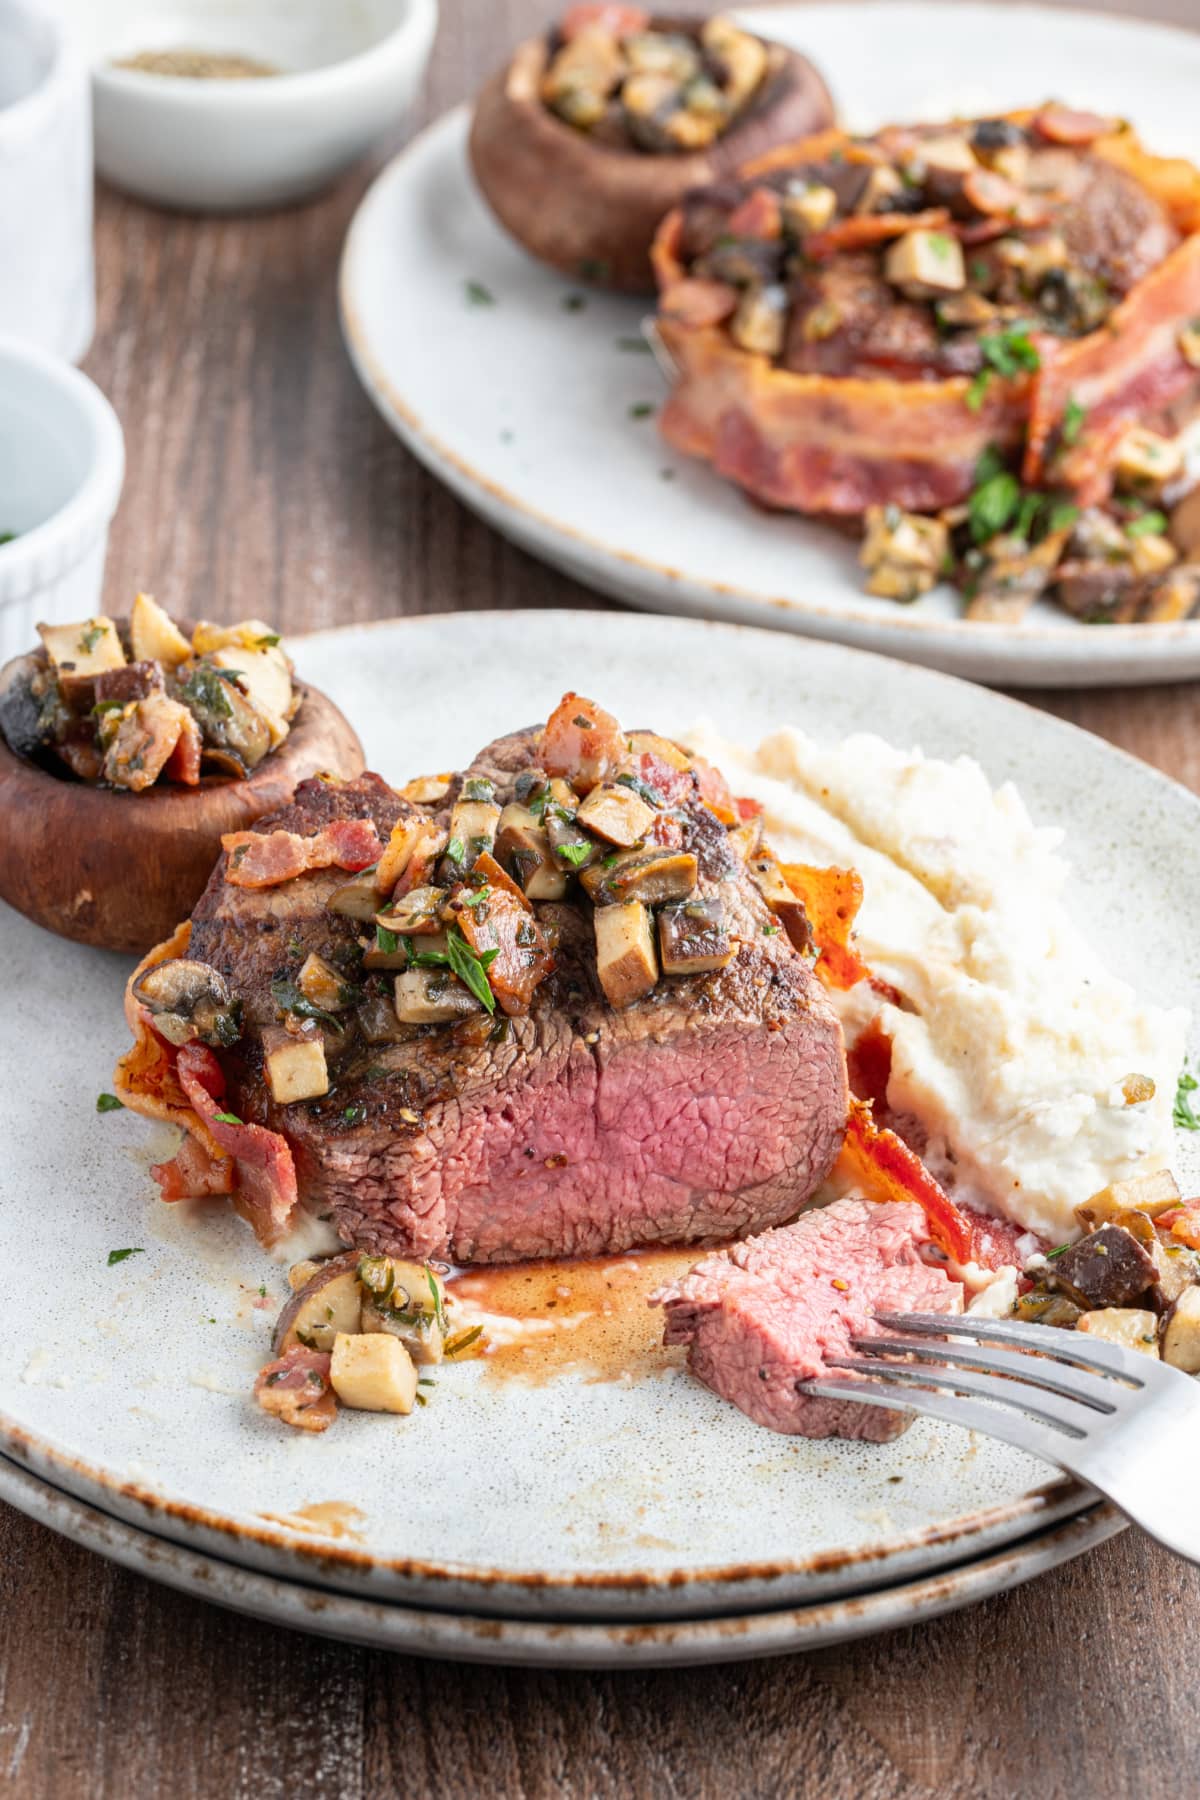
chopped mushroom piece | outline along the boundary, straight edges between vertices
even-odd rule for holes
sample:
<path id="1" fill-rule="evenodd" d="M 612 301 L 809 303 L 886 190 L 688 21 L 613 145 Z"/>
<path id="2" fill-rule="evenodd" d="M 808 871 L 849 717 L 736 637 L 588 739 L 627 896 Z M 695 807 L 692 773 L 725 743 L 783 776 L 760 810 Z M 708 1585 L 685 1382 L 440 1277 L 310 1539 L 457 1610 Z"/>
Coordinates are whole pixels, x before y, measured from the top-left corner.
<path id="1" fill-rule="evenodd" d="M 446 1023 L 474 1015 L 482 1010 L 480 1003 L 450 970 L 415 968 L 396 975 L 394 989 L 396 1014 L 402 1024 L 424 1025 Z"/>
<path id="2" fill-rule="evenodd" d="M 771 911 L 780 921 L 794 947 L 802 951 L 810 948 L 811 936 L 806 909 L 788 883 L 774 854 L 767 850 L 753 856 L 748 863 L 748 869 Z"/>
<path id="3" fill-rule="evenodd" d="M 1190 1375 L 1200 1374 L 1200 1287 L 1194 1285 L 1187 1288 L 1176 1301 L 1164 1323 L 1161 1342 L 1161 1354 L 1164 1361 Z"/>
<path id="4" fill-rule="evenodd" d="M 739 347 L 749 352 L 775 357 L 782 353 L 786 337 L 788 313 L 788 292 L 782 284 L 773 283 L 768 285 L 748 287 L 743 293 L 729 325 L 730 334 Z"/>
<path id="5" fill-rule="evenodd" d="M 307 1280 L 295 1289 L 279 1315 L 273 1338 L 273 1351 L 278 1358 L 297 1345 L 323 1352 L 331 1352 L 337 1332 L 356 1332 L 360 1329 L 362 1294 L 357 1275 L 358 1258 L 356 1253 L 348 1253 L 317 1265 L 305 1265 L 313 1270 Z"/>
<path id="6" fill-rule="evenodd" d="M 126 659 L 115 624 L 105 616 L 80 623 L 57 626 L 39 624 L 37 630 L 50 660 L 57 670 L 67 670 L 77 678 L 94 676 L 106 671 L 122 667 Z"/>
<path id="7" fill-rule="evenodd" d="M 341 973 L 323 958 L 310 952 L 297 975 L 297 984 L 304 995 L 313 1005 L 326 1012 L 334 1013 L 354 1003 L 358 996 L 353 987 L 348 985 Z"/>
<path id="8" fill-rule="evenodd" d="M 442 1362 L 444 1352 L 446 1295 L 443 1281 L 428 1264 L 381 1256 L 363 1256 L 357 1263 L 357 1278 L 364 1296 L 361 1329 L 364 1333 L 384 1333 L 398 1338 L 418 1365 L 428 1366 Z"/>
<path id="9" fill-rule="evenodd" d="M 591 833 L 620 848 L 631 848 L 642 840 L 654 817 L 655 809 L 644 800 L 633 787 L 620 782 L 606 782 L 594 788 L 580 805 L 576 816 L 578 823 Z"/>
<path id="10" fill-rule="evenodd" d="M 335 889 L 326 902 L 327 910 L 341 916 L 347 917 L 363 923 L 373 921 L 379 908 L 379 894 L 375 885 L 375 870 L 369 869 Z"/>
<path id="11" fill-rule="evenodd" d="M 391 906 L 375 914 L 376 924 L 397 935 L 433 935 L 443 930 L 443 911 L 448 898 L 448 889 L 442 886 L 423 886 L 413 888 L 407 893 L 392 902 Z"/>
<path id="12" fill-rule="evenodd" d="M 494 849 L 496 859 L 518 884 L 530 900 L 559 900 L 566 893 L 569 876 L 563 866 L 555 860 L 547 833 L 527 806 L 514 802 L 505 806 L 501 814 Z"/>
<path id="13" fill-rule="evenodd" d="M 370 884 L 376 894 L 385 895 L 392 893 L 401 877 L 405 874 L 414 855 L 430 834 L 432 828 L 429 820 L 419 816 L 401 818 L 392 829 L 387 843 L 376 867 Z M 365 884 L 369 872 L 359 879 Z"/>
<path id="14" fill-rule="evenodd" d="M 884 270 L 886 279 L 913 299 L 935 298 L 962 290 L 967 283 L 962 247 L 957 239 L 942 231 L 919 229 L 907 233 L 892 244 L 885 257 Z"/>
<path id="15" fill-rule="evenodd" d="M 1113 1308 L 1085 1311 L 1077 1321 L 1076 1330 L 1155 1358 L 1159 1357 L 1158 1334 L 1158 1318 L 1149 1310 Z"/>
<path id="16" fill-rule="evenodd" d="M 466 797 L 459 800 L 452 809 L 444 863 L 454 879 L 460 879 L 471 871 L 481 853 L 492 851 L 502 810 L 491 798 Z M 485 783 L 486 787 L 491 791 L 491 783 Z"/>
<path id="17" fill-rule="evenodd" d="M 1084 1237 L 1058 1257 L 1053 1266 L 1053 1285 L 1082 1307 L 1121 1307 L 1142 1297 L 1155 1282 L 1157 1272 L 1154 1260 L 1132 1231 L 1123 1226 L 1105 1224 L 1099 1230 Z"/>
<path id="18" fill-rule="evenodd" d="M 1069 529 L 1050 534 L 1033 547 L 1022 537 L 1008 534 L 995 536 L 981 549 L 985 560 L 977 577 L 967 609 L 967 617 L 995 622 L 1012 622 L 1023 617 L 1035 600 L 1047 591 L 1059 568 Z"/>
<path id="19" fill-rule="evenodd" d="M 226 1048 L 237 1042 L 241 1034 L 241 1007 L 224 975 L 207 963 L 188 959 L 170 959 L 146 969 L 133 984 L 132 997 L 151 1014 L 154 1026 L 161 1036 L 177 1047 L 196 1040 L 214 1048 Z"/>
<path id="20" fill-rule="evenodd" d="M 1183 451 L 1177 442 L 1141 427 L 1133 427 L 1124 434 L 1118 447 L 1115 465 L 1115 474 L 1120 485 L 1145 496 L 1157 498 L 1166 486 L 1177 480 L 1183 469 Z"/>
<path id="21" fill-rule="evenodd" d="M 319 1032 L 295 1036 L 285 1028 L 269 1026 L 263 1030 L 264 1066 L 273 1100 L 279 1105 L 288 1105 L 321 1096 L 329 1090 L 329 1081 L 324 1042 Z"/>
<path id="22" fill-rule="evenodd" d="M 869 573 L 866 591 L 877 596 L 908 603 L 935 586 L 945 569 L 950 555 L 949 530 L 941 520 L 909 513 L 892 504 L 868 507 L 865 516 L 865 534 L 858 561 Z"/>
<path id="23" fill-rule="evenodd" d="M 352 1409 L 403 1414 L 410 1414 L 416 1401 L 418 1380 L 415 1366 L 407 1351 L 397 1338 L 387 1334 L 355 1334 L 337 1333 L 330 1361 L 330 1382 L 339 1400 Z"/>
<path id="24" fill-rule="evenodd" d="M 663 973 L 672 976 L 687 976 L 718 970 L 725 967 L 733 960 L 734 950 L 726 929 L 723 901 L 714 898 L 688 901 L 665 906 L 657 914 L 660 959 Z"/>
<path id="25" fill-rule="evenodd" d="M 1076 1216 L 1085 1227 L 1094 1228 L 1112 1220 L 1121 1211 L 1138 1210 L 1152 1219 L 1180 1205 L 1180 1191 L 1173 1175 L 1166 1169 L 1112 1183 L 1075 1208 Z"/>
<path id="26" fill-rule="evenodd" d="M 697 859 L 694 854 L 670 849 L 631 852 L 620 855 L 609 865 L 608 860 L 587 869 L 583 876 L 583 884 L 595 904 L 600 908 L 632 901 L 653 905 L 689 897 L 694 891 L 698 873 Z"/>
<path id="27" fill-rule="evenodd" d="M 106 713 L 101 720 L 100 735 L 105 747 L 103 778 L 113 786 L 139 792 L 152 785 L 166 766 L 185 732 L 193 723 L 186 707 L 162 693 L 151 693 L 144 698 L 132 702 L 119 713 Z"/>
<path id="28" fill-rule="evenodd" d="M 598 975 L 606 997 L 614 1008 L 622 1010 L 652 990 L 659 978 L 650 911 L 647 906 L 634 902 L 596 908 L 594 916 Z"/>
<path id="29" fill-rule="evenodd" d="M 169 669 L 176 667 L 192 655 L 192 647 L 167 614 L 150 595 L 138 592 L 134 600 L 130 617 L 130 640 L 134 660 L 156 662 Z"/>
<path id="30" fill-rule="evenodd" d="M 833 188 L 820 183 L 804 184 L 792 183 L 782 200 L 782 216 L 787 227 L 796 235 L 801 237 L 811 231 L 823 230 L 830 224 L 838 208 L 837 194 Z"/>
<path id="31" fill-rule="evenodd" d="M 413 778 L 398 790 L 400 796 L 415 804 L 435 804 L 445 799 L 449 792 L 453 778 L 450 772 Z"/>

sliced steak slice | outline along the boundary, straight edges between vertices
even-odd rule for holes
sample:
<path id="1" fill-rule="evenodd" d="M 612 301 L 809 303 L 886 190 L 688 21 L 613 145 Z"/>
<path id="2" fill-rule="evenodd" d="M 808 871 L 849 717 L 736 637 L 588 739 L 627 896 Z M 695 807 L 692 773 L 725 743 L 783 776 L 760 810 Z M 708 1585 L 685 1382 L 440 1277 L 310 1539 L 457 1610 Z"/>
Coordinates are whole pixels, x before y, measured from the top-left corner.
<path id="1" fill-rule="evenodd" d="M 931 1310 L 956 1313 L 962 1310 L 962 1288 L 939 1267 L 922 1261 L 920 1251 L 930 1241 L 924 1215 L 917 1205 L 846 1199 L 807 1213 L 794 1223 L 709 1256 L 680 1281 L 651 1298 L 666 1310 L 665 1343 L 688 1345 L 690 1371 L 761 1425 L 779 1432 L 813 1438 L 842 1437 L 881 1442 L 902 1434 L 910 1421 L 906 1415 L 877 1407 L 806 1396 L 797 1385 L 828 1373 L 827 1357 L 852 1355 L 851 1338 L 876 1332 L 874 1310 Z M 854 1379 L 843 1370 L 838 1379 Z"/>
<path id="2" fill-rule="evenodd" d="M 739 953 L 725 970 L 660 983 L 621 1013 L 609 1006 L 598 983 L 590 902 L 536 903 L 538 922 L 555 943 L 556 971 L 537 988 L 529 1015 L 497 1025 L 483 1013 L 457 1023 L 403 1029 L 398 1042 L 370 1043 L 347 1014 L 345 1043 L 329 1046 L 332 1087 L 322 1098 L 278 1107 L 264 1079 L 261 1030 L 280 1019 L 271 984 L 292 981 L 313 951 L 370 989 L 388 989 L 391 977 L 354 975 L 361 926 L 325 911 L 329 895 L 346 877 L 335 871 L 313 871 L 261 892 L 226 884 L 220 864 L 194 914 L 189 956 L 217 967 L 242 1000 L 247 1032 L 222 1058 L 231 1109 L 284 1135 L 292 1150 L 302 1200 L 331 1217 L 345 1243 L 382 1252 L 480 1262 L 604 1252 L 657 1242 L 715 1243 L 792 1218 L 827 1172 L 842 1140 L 848 1103 L 840 1026 L 807 962 L 790 947 L 709 809 L 693 796 L 677 809 L 684 846 L 698 857 L 700 895 L 719 890 Z M 338 817 L 372 817 L 382 840 L 409 806 L 376 776 L 349 783 L 305 782 L 288 809 L 254 827 L 311 833 Z M 516 776 L 535 763 L 536 734 L 526 730 L 490 745 L 467 773 L 492 778 L 501 804 L 512 796 Z"/>

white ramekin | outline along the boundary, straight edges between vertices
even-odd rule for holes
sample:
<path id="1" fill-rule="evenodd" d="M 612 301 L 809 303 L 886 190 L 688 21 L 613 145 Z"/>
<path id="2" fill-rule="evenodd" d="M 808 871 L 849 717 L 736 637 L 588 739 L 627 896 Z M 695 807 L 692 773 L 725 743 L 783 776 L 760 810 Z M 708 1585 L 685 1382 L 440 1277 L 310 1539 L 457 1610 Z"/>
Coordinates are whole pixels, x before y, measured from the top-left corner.
<path id="1" fill-rule="evenodd" d="M 0 338 L 0 531 L 18 534 L 0 547 L 0 664 L 34 647 L 36 624 L 89 618 L 99 613 L 108 530 L 122 487 L 125 460 L 122 430 L 109 402 L 88 378 L 59 359 L 9 337 Z"/>
<path id="2" fill-rule="evenodd" d="M 257 0 L 175 0 L 166 9 L 143 0 L 69 0 L 70 14 L 91 60 L 97 168 L 109 181 L 140 197 L 177 208 L 220 211 L 267 207 L 294 201 L 316 192 L 362 155 L 377 136 L 400 123 L 423 75 L 437 24 L 437 0 Z M 271 78 L 232 80 L 169 77 L 114 67 L 114 59 L 166 48 L 245 54 L 285 71 Z"/>
<path id="3" fill-rule="evenodd" d="M 12 335 L 76 361 L 86 353 L 94 328 L 94 284 L 92 243 L 92 140 L 89 84 L 85 63 L 47 7 L 21 0 L 0 0 L 0 334 Z"/>

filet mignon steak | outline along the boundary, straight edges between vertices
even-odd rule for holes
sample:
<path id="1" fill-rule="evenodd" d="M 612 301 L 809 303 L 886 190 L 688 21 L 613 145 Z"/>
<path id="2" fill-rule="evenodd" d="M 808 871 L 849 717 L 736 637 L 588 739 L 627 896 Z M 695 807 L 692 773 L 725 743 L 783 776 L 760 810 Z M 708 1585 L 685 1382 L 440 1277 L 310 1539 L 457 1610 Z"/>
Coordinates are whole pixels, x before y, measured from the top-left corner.
<path id="1" fill-rule="evenodd" d="M 682 1280 L 652 1297 L 666 1312 L 665 1342 L 688 1345 L 689 1367 L 698 1378 L 758 1423 L 778 1432 L 815 1438 L 842 1437 L 882 1442 L 901 1434 L 909 1422 L 908 1416 L 887 1409 L 804 1395 L 797 1385 L 828 1373 L 827 1357 L 852 1355 L 851 1338 L 876 1332 L 874 1310 L 961 1311 L 962 1286 L 919 1254 L 930 1238 L 924 1212 L 912 1203 L 875 1203 L 851 1197 L 808 1212 L 795 1222 L 708 1256 Z M 838 1379 L 855 1379 L 843 1370 Z"/>
<path id="2" fill-rule="evenodd" d="M 387 1253 L 480 1262 L 613 1251 L 656 1242 L 716 1243 L 792 1218 L 825 1175 L 844 1135 L 847 1095 L 841 1029 L 810 966 L 781 930 L 714 812 L 700 799 L 697 780 L 672 805 L 676 839 L 698 859 L 698 896 L 720 894 L 736 952 L 728 967 L 679 979 L 667 977 L 622 1011 L 609 1004 L 599 982 L 591 904 L 581 896 L 535 903 L 537 922 L 554 946 L 555 971 L 538 986 L 524 1017 L 476 1016 L 372 1037 L 346 1013 L 327 1045 L 332 1083 L 322 1097 L 279 1106 L 264 1076 L 262 1031 L 279 1027 L 278 984 L 294 982 L 307 954 L 315 952 L 382 999 L 394 978 L 361 973 L 363 925 L 326 909 L 344 874 L 318 869 L 276 886 L 256 890 L 227 882 L 224 857 L 196 909 L 188 955 L 219 970 L 242 1002 L 243 1035 L 219 1056 L 235 1114 L 282 1134 L 292 1151 L 302 1201 L 330 1218 L 346 1244 Z M 412 806 L 374 775 L 352 782 L 306 781 L 288 809 L 254 827 L 311 836 L 336 819 L 373 819 L 382 840 Z M 530 730 L 492 744 L 426 815 L 441 821 L 468 780 L 487 777 L 501 806 L 538 758 L 538 735 Z"/>

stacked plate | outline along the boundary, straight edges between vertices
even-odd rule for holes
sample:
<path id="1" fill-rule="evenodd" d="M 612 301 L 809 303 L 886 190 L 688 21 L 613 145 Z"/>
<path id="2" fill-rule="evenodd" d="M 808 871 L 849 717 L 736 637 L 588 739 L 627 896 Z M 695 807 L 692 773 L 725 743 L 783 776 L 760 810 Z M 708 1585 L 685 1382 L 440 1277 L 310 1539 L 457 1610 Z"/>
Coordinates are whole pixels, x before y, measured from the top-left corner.
<path id="1" fill-rule="evenodd" d="M 160 1205 L 147 1168 L 167 1147 L 139 1118 L 95 1108 L 123 1044 L 123 961 L 51 939 L 8 911 L 0 919 L 7 1002 L 1 1013 L 0 1301 L 12 1350 L 0 1374 L 0 1495 L 59 1530 L 157 1578 L 284 1623 L 427 1654 L 580 1665 L 716 1660 L 799 1648 L 941 1612 L 1035 1574 L 1119 1529 L 1120 1520 L 1083 1491 L 1019 1453 L 923 1420 L 890 1446 L 806 1442 L 763 1432 L 676 1367 L 606 1382 L 579 1371 L 540 1381 L 503 1378 L 483 1361 L 440 1370 L 427 1406 L 406 1420 L 346 1412 L 322 1438 L 284 1431 L 248 1399 L 284 1287 L 282 1275 L 225 1209 Z M 358 726 L 372 765 L 395 777 L 458 765 L 515 721 L 544 716 L 567 687 L 585 688 L 618 714 L 680 735 L 705 709 L 730 736 L 750 740 L 787 721 L 830 739 L 864 726 L 938 756 L 976 755 L 993 781 L 1016 780 L 1037 820 L 1064 825 L 1076 868 L 1075 911 L 1111 965 L 1155 1001 L 1179 1004 L 1200 992 L 1200 948 L 1190 927 L 1200 903 L 1200 836 L 1195 799 L 1086 735 L 974 687 L 853 651 L 731 626 L 642 617 L 543 613 L 422 619 L 330 633 L 295 645 L 300 674 L 316 678 Z M 449 697 L 437 710 L 404 699 L 437 693 Z"/>

